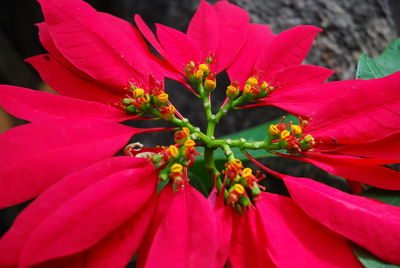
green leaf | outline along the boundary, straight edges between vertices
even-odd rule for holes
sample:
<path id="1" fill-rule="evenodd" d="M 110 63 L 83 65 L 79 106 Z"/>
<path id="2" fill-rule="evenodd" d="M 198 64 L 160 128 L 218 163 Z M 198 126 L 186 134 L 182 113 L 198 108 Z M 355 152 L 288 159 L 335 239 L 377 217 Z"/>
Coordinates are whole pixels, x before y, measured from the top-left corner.
<path id="1" fill-rule="evenodd" d="M 158 183 L 157 188 L 157 193 L 160 193 L 163 188 L 169 183 L 170 179 L 169 178 L 165 180 L 162 180 Z"/>
<path id="2" fill-rule="evenodd" d="M 400 207 L 400 191 L 392 191 L 375 188 L 373 188 L 363 193 L 362 196 L 363 196 L 376 199 L 388 204 L 391 205 Z"/>
<path id="3" fill-rule="evenodd" d="M 378 259 L 368 251 L 365 249 L 355 244 L 350 245 L 352 246 L 353 251 L 357 257 L 364 267 L 369 268 L 389 268 L 400 267 L 400 266 L 387 263 Z"/>
<path id="4" fill-rule="evenodd" d="M 384 53 L 375 59 L 373 59 L 366 55 L 361 55 L 358 64 L 356 78 L 363 79 L 367 79 L 380 78 L 391 74 L 397 71 L 400 71 L 400 39 L 398 39 L 389 44 Z"/>

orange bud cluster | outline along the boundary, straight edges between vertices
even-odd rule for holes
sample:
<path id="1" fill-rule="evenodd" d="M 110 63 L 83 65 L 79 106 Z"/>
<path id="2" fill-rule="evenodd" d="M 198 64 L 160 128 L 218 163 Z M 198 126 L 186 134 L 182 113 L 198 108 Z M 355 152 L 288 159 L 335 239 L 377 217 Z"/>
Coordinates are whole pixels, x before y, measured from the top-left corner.
<path id="1" fill-rule="evenodd" d="M 174 137 L 186 137 L 175 144 L 167 147 L 162 147 L 158 153 L 153 155 L 152 160 L 154 163 L 156 168 L 160 168 L 159 175 L 160 183 L 163 182 L 165 186 L 170 180 L 173 182 L 175 189 L 181 189 L 187 183 L 188 179 L 185 173 L 185 169 L 193 165 L 197 155 L 201 155 L 195 150 L 196 142 L 189 138 L 190 133 L 189 129 L 185 127 L 180 130 L 176 131 Z"/>
<path id="2" fill-rule="evenodd" d="M 299 118 L 300 122 L 298 125 L 294 125 L 293 122 L 283 123 L 285 118 L 283 117 L 281 122 L 275 125 L 271 124 L 268 129 L 271 141 L 271 148 L 276 149 L 286 149 L 288 153 L 292 154 L 296 154 L 301 152 L 305 152 L 311 149 L 315 146 L 315 142 L 313 137 L 309 134 L 304 134 L 304 129 L 307 127 L 308 123 L 306 120 Z"/>
<path id="3" fill-rule="evenodd" d="M 170 121 L 174 116 L 175 112 L 175 108 L 169 102 L 169 95 L 165 93 L 163 87 L 163 83 L 155 80 L 153 77 L 150 77 L 148 89 L 141 88 L 136 86 L 131 83 L 129 90 L 126 96 L 122 101 L 122 105 L 125 110 L 130 113 L 142 115 L 143 114 L 155 115 L 159 114 L 159 116 L 165 120 Z"/>

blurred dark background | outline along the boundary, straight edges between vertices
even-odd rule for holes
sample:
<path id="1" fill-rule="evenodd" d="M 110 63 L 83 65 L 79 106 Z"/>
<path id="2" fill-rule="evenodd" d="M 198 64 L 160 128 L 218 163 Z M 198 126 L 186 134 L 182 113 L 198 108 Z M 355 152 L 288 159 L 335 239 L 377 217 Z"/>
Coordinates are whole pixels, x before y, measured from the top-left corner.
<path id="1" fill-rule="evenodd" d="M 319 35 L 306 62 L 336 70 L 333 80 L 354 78 L 358 59 L 362 52 L 374 57 L 379 55 L 390 42 L 400 35 L 400 0 L 234 0 L 230 1 L 249 11 L 253 22 L 269 24 L 276 33 L 300 24 L 310 24 L 323 28 L 325 31 Z M 45 52 L 39 43 L 35 23 L 43 21 L 39 5 L 35 0 L 16 0 L 8 1 L 2 0 L 0 4 L 0 83 L 27 87 L 38 90 L 51 91 L 40 79 L 36 71 L 23 61 L 25 58 Z M 138 13 L 151 25 L 157 22 L 185 31 L 189 21 L 198 4 L 198 0 L 86 0 L 98 10 L 107 12 L 132 22 L 133 14 Z M 235 111 L 230 114 L 229 119 L 223 120 L 216 132 L 216 136 L 226 135 L 273 119 L 283 114 L 280 110 L 264 107 L 246 111 Z M 179 110 L 194 123 L 204 127 L 203 115 L 200 106 L 193 106 L 200 103 L 194 102 L 190 93 L 169 80 L 167 84 L 168 92 Z M 278 160 L 269 160 L 268 164 L 275 169 L 299 176 L 318 177 L 328 176 L 324 173 L 309 166 L 280 159 Z M 0 235 L 6 230 L 20 207 L 15 207 L 0 211 Z M 0 110 L 0 133 L 25 122 L 7 115 Z M 147 134 L 138 138 L 148 146 L 172 142 L 169 138 Z M 216 90 L 214 99 L 218 105 L 225 97 L 225 90 Z M 221 85 L 227 84 L 226 76 Z"/>

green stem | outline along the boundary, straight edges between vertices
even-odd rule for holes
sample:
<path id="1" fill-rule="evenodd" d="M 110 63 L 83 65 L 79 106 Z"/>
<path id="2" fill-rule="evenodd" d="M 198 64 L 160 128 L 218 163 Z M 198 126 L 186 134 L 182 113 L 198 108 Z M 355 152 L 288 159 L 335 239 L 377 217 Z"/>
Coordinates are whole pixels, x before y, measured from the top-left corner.
<path id="1" fill-rule="evenodd" d="M 235 108 L 240 104 L 248 100 L 248 97 L 246 96 L 241 96 L 235 100 L 228 100 L 227 104 L 219 109 L 215 116 L 215 121 L 218 122 L 219 122 L 220 119 L 228 113 L 228 111 Z"/>

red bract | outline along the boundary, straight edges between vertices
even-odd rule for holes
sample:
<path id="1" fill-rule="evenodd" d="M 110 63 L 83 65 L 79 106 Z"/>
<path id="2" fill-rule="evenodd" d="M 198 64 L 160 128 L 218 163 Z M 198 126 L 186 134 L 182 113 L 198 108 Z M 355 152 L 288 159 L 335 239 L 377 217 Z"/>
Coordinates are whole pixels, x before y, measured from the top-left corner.
<path id="1" fill-rule="evenodd" d="M 151 31 L 142 20 L 139 15 L 135 15 L 135 21 L 138 27 L 152 46 L 182 74 L 186 76 L 185 67 L 192 61 L 197 65 L 207 63 L 207 58 L 211 57 L 212 61 L 211 66 L 211 72 L 218 73 L 225 69 L 229 66 L 245 41 L 247 36 L 249 21 L 249 16 L 245 11 L 225 1 L 221 1 L 212 6 L 207 2 L 202 0 L 196 13 L 190 23 L 186 34 L 165 26 L 157 24 L 157 38 Z"/>
<path id="2" fill-rule="evenodd" d="M 129 83 L 148 88 L 150 74 L 157 80 L 162 81 L 165 76 L 176 77 L 174 73 L 169 71 L 165 64 L 149 51 L 145 43 L 136 29 L 128 23 L 120 19 L 107 14 L 99 13 L 85 2 L 77 0 L 69 1 L 56 1 L 45 0 L 40 1 L 46 22 L 39 24 L 41 42 L 50 54 L 33 57 L 28 60 L 40 73 L 45 81 L 49 83 L 59 93 L 73 97 L 94 100 L 111 104 L 119 103 L 126 92 L 125 88 Z"/>

